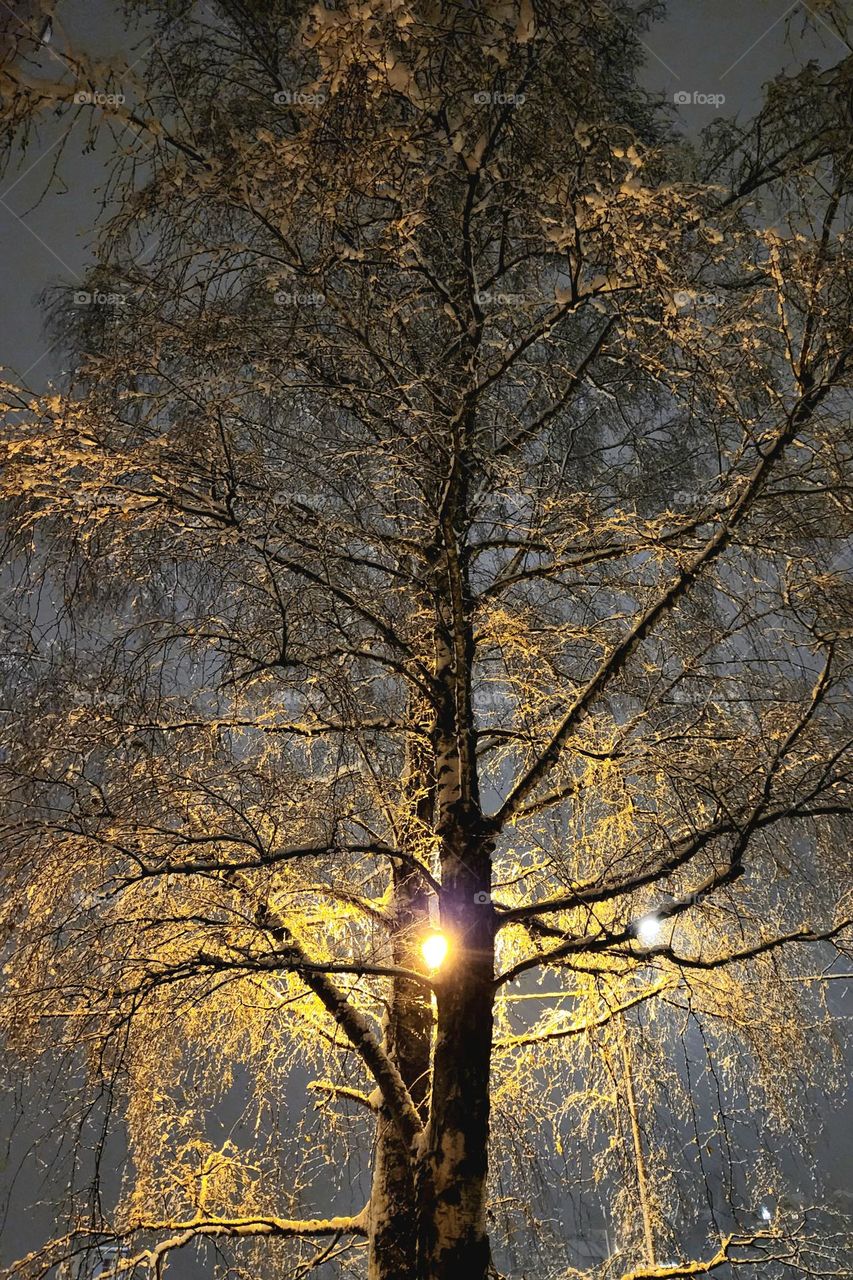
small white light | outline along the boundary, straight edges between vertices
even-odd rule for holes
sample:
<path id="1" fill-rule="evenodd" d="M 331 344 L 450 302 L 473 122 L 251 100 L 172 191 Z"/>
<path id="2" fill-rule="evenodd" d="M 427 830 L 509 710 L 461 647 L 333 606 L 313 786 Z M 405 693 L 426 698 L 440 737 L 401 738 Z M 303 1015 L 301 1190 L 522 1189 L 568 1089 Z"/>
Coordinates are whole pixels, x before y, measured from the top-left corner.
<path id="1" fill-rule="evenodd" d="M 660 940 L 662 929 L 662 921 L 660 917 L 654 914 L 648 914 L 637 921 L 633 927 L 634 934 L 641 946 L 645 948 L 651 948 Z"/>
<path id="2" fill-rule="evenodd" d="M 766 1205 L 762 1205 L 759 1210 L 759 1217 L 766 1223 L 770 1223 L 772 1220 L 772 1210 Z"/>
<path id="3" fill-rule="evenodd" d="M 427 936 L 421 944 L 421 951 L 427 966 L 431 969 L 438 969 L 446 958 L 448 950 L 448 941 L 444 934 L 437 931 Z"/>

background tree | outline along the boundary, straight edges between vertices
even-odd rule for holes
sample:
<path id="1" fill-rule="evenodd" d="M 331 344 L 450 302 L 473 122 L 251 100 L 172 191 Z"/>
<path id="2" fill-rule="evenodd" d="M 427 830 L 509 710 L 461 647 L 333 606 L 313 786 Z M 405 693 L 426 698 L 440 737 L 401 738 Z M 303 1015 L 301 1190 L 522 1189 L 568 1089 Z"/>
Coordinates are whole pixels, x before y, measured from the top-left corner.
<path id="1" fill-rule="evenodd" d="M 4 758 L 5 1039 L 18 1056 L 59 1062 L 77 1118 L 89 1213 L 12 1270 L 34 1277 L 108 1239 L 121 1246 L 111 1270 L 161 1269 L 174 1251 L 213 1239 L 231 1266 L 295 1276 L 336 1261 L 380 1279 L 485 1277 L 536 1251 L 563 1275 L 573 1271 L 569 1242 L 544 1221 L 531 1170 L 562 1156 L 566 1185 L 592 1212 L 605 1196 L 620 1227 L 603 1271 L 633 1277 L 707 1274 L 741 1262 L 789 1274 L 842 1274 L 844 1251 L 821 1221 L 784 1207 L 777 1135 L 805 1142 L 808 1081 L 830 1076 L 839 1057 L 818 974 L 850 950 L 850 877 L 841 824 L 849 811 L 849 612 L 840 569 L 850 538 L 848 401 L 851 347 L 849 63 L 777 84 L 749 129 L 722 121 L 693 152 L 636 84 L 640 36 L 658 6 L 388 3 L 336 6 L 220 4 L 187 16 L 165 5 L 144 11 L 158 33 L 144 76 L 86 58 L 58 31 L 60 73 L 10 55 L 2 83 L 11 140 L 46 108 L 79 113 L 113 135 L 115 161 L 88 290 L 53 302 L 77 356 L 67 385 L 44 397 L 8 386 L 5 482 L 11 571 Z M 100 1202 L 98 1164 L 118 1123 L 130 1153 L 118 1203 Z M 367 1165 L 368 1203 L 317 1204 L 317 1166 L 357 1187 L 359 1152 Z M 238 1093 L 247 1129 L 216 1140 L 217 1115 Z M 306 1082 L 315 1109 L 281 1116 Z M 757 1192 L 770 1187 L 778 1198 L 756 1219 Z M 440 927 L 448 955 L 422 946 Z M 697 1187 L 707 1203 L 695 1244 Z"/>

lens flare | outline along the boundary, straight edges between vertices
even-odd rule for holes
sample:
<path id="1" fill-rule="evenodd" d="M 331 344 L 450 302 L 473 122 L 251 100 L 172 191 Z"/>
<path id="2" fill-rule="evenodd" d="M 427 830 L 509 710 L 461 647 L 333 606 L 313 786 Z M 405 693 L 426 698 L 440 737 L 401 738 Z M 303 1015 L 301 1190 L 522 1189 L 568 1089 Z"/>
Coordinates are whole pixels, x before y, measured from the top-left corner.
<path id="1" fill-rule="evenodd" d="M 448 940 L 442 933 L 435 932 L 426 937 L 421 945 L 421 951 L 427 966 L 431 969 L 438 969 L 446 958 L 448 950 Z"/>
<path id="2" fill-rule="evenodd" d="M 636 922 L 633 929 L 635 936 L 642 947 L 651 948 L 660 940 L 662 929 L 662 920 L 656 915 L 650 914 L 643 917 Z"/>

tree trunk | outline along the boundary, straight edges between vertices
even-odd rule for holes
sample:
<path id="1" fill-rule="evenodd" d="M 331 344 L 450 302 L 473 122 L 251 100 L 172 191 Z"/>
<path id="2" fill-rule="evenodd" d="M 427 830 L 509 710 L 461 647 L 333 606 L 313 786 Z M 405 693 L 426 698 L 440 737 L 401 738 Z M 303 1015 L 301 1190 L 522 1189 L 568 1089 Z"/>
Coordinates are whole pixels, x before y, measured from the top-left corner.
<path id="1" fill-rule="evenodd" d="M 408 1159 L 392 1121 L 383 1110 L 378 1119 L 370 1207 L 368 1258 L 368 1280 L 416 1280 L 417 1220 L 415 1209 L 415 1187 Z"/>
<path id="2" fill-rule="evenodd" d="M 419 1280 L 486 1280 L 490 1256 L 485 1217 L 489 1118 L 489 1074 L 492 1040 L 494 921 L 481 854 L 468 859 L 454 859 L 444 864 L 444 883 L 449 890 L 443 904 L 442 921 L 452 945 L 446 972 L 437 989 L 438 1029 L 433 1062 L 433 1082 L 426 1154 L 419 1192 Z"/>
<path id="3" fill-rule="evenodd" d="M 377 1123 L 370 1207 L 368 1262 L 368 1280 L 416 1280 L 417 1228 L 415 1181 L 410 1161 L 390 1114 L 381 1106 Z M 433 1017 L 430 1000 L 421 986 L 403 979 L 394 979 L 385 1024 L 384 1046 L 396 1065 L 424 1121 L 429 1093 L 430 1050 Z M 393 883 L 394 927 L 394 963 L 412 969 L 421 967 L 417 948 L 428 920 L 428 899 L 416 874 L 395 870 Z"/>
<path id="4" fill-rule="evenodd" d="M 456 440 L 454 463 L 443 494 L 440 554 L 436 556 L 435 587 L 441 617 L 434 634 L 437 710 L 434 728 L 435 774 L 435 829 L 440 841 L 442 927 L 449 942 L 448 956 L 436 982 L 437 1023 L 426 1147 L 418 1174 L 418 1280 L 485 1280 L 490 1260 L 486 1208 L 494 970 L 494 912 L 490 901 L 492 841 L 485 834 L 479 795 L 476 734 L 471 682 L 474 658 L 473 604 L 469 588 L 466 517 L 468 464 L 463 444 Z M 460 422 L 461 434 L 470 423 L 464 413 Z"/>

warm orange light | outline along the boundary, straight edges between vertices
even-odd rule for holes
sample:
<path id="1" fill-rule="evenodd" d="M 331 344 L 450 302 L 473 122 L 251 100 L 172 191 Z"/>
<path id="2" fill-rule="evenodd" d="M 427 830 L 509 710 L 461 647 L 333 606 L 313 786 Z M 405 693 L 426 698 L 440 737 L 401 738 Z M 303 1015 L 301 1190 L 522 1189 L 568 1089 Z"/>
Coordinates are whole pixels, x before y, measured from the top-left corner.
<path id="1" fill-rule="evenodd" d="M 448 952 L 448 941 L 444 934 L 437 931 L 427 936 L 421 944 L 421 951 L 427 966 L 431 969 L 438 969 L 444 961 Z"/>

